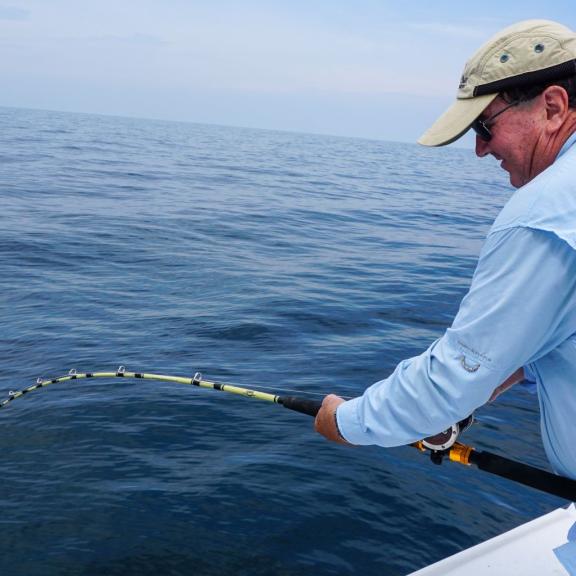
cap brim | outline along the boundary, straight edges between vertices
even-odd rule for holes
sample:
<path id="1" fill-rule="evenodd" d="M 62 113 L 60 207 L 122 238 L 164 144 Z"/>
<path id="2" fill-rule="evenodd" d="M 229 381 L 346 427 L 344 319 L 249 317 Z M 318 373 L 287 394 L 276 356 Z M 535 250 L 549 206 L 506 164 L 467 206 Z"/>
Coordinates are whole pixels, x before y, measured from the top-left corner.
<path id="1" fill-rule="evenodd" d="M 464 99 L 457 99 L 455 103 L 419 138 L 418 143 L 427 146 L 441 146 L 449 144 L 460 138 L 470 127 L 473 122 L 498 95 L 497 93 Z"/>

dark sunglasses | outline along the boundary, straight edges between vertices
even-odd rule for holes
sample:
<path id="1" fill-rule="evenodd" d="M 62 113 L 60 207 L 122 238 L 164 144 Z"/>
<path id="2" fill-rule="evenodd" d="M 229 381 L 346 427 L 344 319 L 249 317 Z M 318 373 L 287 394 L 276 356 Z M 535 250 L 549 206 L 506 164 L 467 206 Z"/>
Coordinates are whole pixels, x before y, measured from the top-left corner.
<path id="1" fill-rule="evenodd" d="M 472 124 L 471 127 L 475 132 L 483 141 L 488 142 L 492 139 L 492 134 L 490 128 L 494 124 L 494 119 L 507 110 L 519 104 L 519 101 L 515 101 L 510 103 L 502 109 L 493 115 L 486 119 L 477 118 Z"/>

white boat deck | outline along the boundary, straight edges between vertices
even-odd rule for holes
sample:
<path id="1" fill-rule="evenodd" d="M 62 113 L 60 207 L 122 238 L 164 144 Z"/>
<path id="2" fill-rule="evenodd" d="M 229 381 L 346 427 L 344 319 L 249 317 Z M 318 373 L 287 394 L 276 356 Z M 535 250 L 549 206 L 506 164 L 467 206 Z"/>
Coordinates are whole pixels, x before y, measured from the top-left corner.
<path id="1" fill-rule="evenodd" d="M 561 508 L 520 526 L 512 530 L 415 572 L 408 576 L 477 576 L 481 575 L 498 576 L 546 576 L 550 575 L 565 576 L 576 576 L 576 506 L 572 504 L 567 508 Z"/>

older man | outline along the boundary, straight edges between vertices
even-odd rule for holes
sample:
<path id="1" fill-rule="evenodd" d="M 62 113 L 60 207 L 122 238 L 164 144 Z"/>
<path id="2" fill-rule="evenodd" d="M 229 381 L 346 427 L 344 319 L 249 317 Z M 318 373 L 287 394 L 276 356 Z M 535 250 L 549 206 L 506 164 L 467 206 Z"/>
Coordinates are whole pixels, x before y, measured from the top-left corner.
<path id="1" fill-rule="evenodd" d="M 495 220 L 483 247 L 470 288 L 451 327 L 421 355 L 401 362 L 391 376 L 369 387 L 362 396 L 346 402 L 334 394 L 326 397 L 316 420 L 316 429 L 332 441 L 354 444 L 403 445 L 437 433 L 466 416 L 511 385 L 524 380 L 536 383 L 540 403 L 542 436 L 547 456 L 556 472 L 576 479 L 576 145 L 576 33 L 557 23 L 533 19 L 510 27 L 488 40 L 468 62 L 461 79 L 456 101 L 418 141 L 425 146 L 440 146 L 455 141 L 471 128 L 476 132 L 476 154 L 481 157 L 493 155 L 509 174 L 511 184 L 518 189 Z"/>

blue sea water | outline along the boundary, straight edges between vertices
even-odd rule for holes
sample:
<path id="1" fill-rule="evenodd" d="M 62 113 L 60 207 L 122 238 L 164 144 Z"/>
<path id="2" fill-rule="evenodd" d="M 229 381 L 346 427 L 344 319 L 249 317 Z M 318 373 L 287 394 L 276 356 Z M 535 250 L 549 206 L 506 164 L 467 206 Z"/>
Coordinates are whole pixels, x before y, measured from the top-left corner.
<path id="1" fill-rule="evenodd" d="M 132 371 L 189 376 L 200 370 L 207 379 L 319 398 L 329 391 L 352 397 L 391 372 L 398 361 L 423 351 L 450 323 L 469 284 L 485 233 L 511 191 L 497 165 L 476 159 L 472 151 L 453 148 L 430 150 L 407 144 L 146 120 L 1 108 L 0 193 L 0 391 L 2 395 L 69 371 L 112 371 L 122 364 Z M 313 432 L 312 419 L 267 403 L 175 384 L 122 380 L 85 380 L 51 386 L 11 403 L 0 412 L 0 574 L 8 576 L 179 575 L 402 575 L 513 527 L 564 503 L 560 500 L 479 471 L 448 463 L 438 467 L 412 448 L 348 448 L 329 444 Z M 518 388 L 478 412 L 478 422 L 465 436 L 468 444 L 547 468 L 540 441 L 536 399 Z"/>

